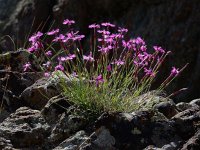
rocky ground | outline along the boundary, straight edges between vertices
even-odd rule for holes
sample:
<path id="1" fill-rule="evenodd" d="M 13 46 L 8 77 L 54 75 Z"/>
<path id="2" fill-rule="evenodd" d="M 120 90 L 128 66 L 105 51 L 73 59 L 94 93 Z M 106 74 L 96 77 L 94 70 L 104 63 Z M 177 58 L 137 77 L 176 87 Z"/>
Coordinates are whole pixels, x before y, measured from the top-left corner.
<path id="1" fill-rule="evenodd" d="M 104 113 L 94 122 L 88 122 L 83 115 L 78 115 L 72 112 L 77 110 L 68 103 L 66 98 L 61 96 L 59 90 L 59 78 L 55 76 L 47 78 L 41 77 L 41 73 L 20 73 L 24 61 L 28 61 L 35 62 L 34 58 L 25 51 L 21 50 L 16 52 L 10 52 L 0 56 L 1 67 L 0 78 L 0 98 L 1 102 L 0 123 L 0 149 L 9 150 L 13 150 L 20 149 L 24 150 L 35 149 L 47 150 L 52 149 L 57 150 L 61 149 L 70 150 L 75 150 L 79 149 L 90 150 L 154 150 L 154 149 L 161 150 L 199 150 L 200 146 L 200 99 L 195 99 L 188 103 L 182 102 L 176 104 L 170 99 L 159 96 L 155 96 L 149 99 L 148 97 L 149 93 L 143 95 L 134 100 L 140 106 L 137 111 L 129 113 L 122 112 L 110 113 Z M 70 80 L 66 77 L 66 84 L 70 84 Z"/>

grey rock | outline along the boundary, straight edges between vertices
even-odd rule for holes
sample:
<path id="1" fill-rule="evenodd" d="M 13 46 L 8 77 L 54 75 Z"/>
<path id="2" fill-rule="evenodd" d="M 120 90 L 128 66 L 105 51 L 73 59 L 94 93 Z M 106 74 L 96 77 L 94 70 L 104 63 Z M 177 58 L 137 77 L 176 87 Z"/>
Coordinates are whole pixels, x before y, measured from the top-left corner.
<path id="1" fill-rule="evenodd" d="M 83 128 L 86 124 L 86 119 L 85 121 L 84 117 L 77 115 L 73 114 L 69 115 L 65 113 L 63 113 L 57 123 L 52 130 L 51 135 L 49 138 L 50 141 L 55 143 L 59 141 L 61 141 L 67 138 L 72 134 L 82 129 L 83 129 Z"/>
<path id="2" fill-rule="evenodd" d="M 176 106 L 174 102 L 172 101 L 166 101 L 168 102 L 163 102 L 159 103 L 154 106 L 154 109 L 156 109 L 163 114 L 168 118 L 170 118 L 177 114 L 178 112 L 176 108 Z"/>
<path id="3" fill-rule="evenodd" d="M 14 147 L 18 148 L 19 147 L 35 147 L 35 148 L 43 146 L 46 140 L 50 133 L 50 126 L 46 123 L 44 119 L 38 110 L 33 110 L 26 107 L 22 107 L 18 109 L 17 109 L 15 113 L 11 114 L 10 117 L 6 118 L 0 125 L 0 137 L 2 137 L 6 139 L 6 140 L 10 140 Z"/>
<path id="4" fill-rule="evenodd" d="M 181 150 L 199 150 L 200 146 L 200 128 L 195 134 L 195 135 L 190 138 L 183 146 Z"/>
<path id="5" fill-rule="evenodd" d="M 66 98 L 61 95 L 53 97 L 52 97 L 41 111 L 41 113 L 44 117 L 47 122 L 52 126 L 56 126 L 55 125 L 58 121 L 59 120 L 61 115 L 65 112 L 68 111 L 68 107 L 71 105 L 67 102 Z"/>
<path id="6" fill-rule="evenodd" d="M 72 85 L 72 82 L 78 82 L 78 78 L 68 77 L 62 72 L 60 71 L 56 71 L 52 73 L 50 77 L 44 77 L 38 80 L 32 85 L 24 90 L 21 95 L 20 98 L 24 100 L 27 104 L 29 106 L 32 108 L 41 110 L 47 103 L 50 99 L 51 98 L 55 96 L 60 95 L 62 90 L 61 88 L 62 86 L 63 85 L 68 86 Z M 61 82 L 62 84 L 61 86 Z"/>
<path id="7" fill-rule="evenodd" d="M 197 99 L 193 100 L 189 103 L 192 105 L 196 104 L 197 105 L 200 107 L 200 99 Z"/>
<path id="8" fill-rule="evenodd" d="M 176 105 L 176 106 L 179 111 L 183 111 L 192 107 L 191 106 L 189 103 L 181 102 L 177 104 Z"/>
<path id="9" fill-rule="evenodd" d="M 74 150 L 81 149 L 89 143 L 90 139 L 86 134 L 84 131 L 80 131 L 75 134 L 76 135 L 71 136 L 65 140 L 61 143 L 55 148 L 52 150 Z"/>
<path id="10" fill-rule="evenodd" d="M 13 146 L 10 140 L 6 140 L 5 138 L 1 137 L 0 138 L 0 149 L 5 150 L 15 150 L 13 147 Z"/>

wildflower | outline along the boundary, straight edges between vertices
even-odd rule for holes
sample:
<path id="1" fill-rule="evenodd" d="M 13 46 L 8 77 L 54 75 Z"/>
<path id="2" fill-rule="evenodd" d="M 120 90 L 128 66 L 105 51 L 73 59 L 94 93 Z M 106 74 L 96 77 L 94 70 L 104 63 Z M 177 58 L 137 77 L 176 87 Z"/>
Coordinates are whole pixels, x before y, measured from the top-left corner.
<path id="1" fill-rule="evenodd" d="M 102 23 L 101 25 L 107 27 L 115 27 L 115 25 L 108 22 L 104 22 L 106 23 Z"/>
<path id="2" fill-rule="evenodd" d="M 74 77 L 78 77 L 77 73 L 75 72 L 73 72 L 72 75 Z"/>
<path id="3" fill-rule="evenodd" d="M 110 72 L 112 71 L 111 65 L 108 65 L 107 67 L 107 71 Z"/>
<path id="4" fill-rule="evenodd" d="M 179 74 L 180 71 L 174 67 L 172 67 L 171 74 L 171 76 L 175 76 Z"/>
<path id="5" fill-rule="evenodd" d="M 52 62 L 48 61 L 42 65 L 45 66 L 43 67 L 49 68 L 51 64 L 51 63 Z"/>
<path id="6" fill-rule="evenodd" d="M 58 70 L 63 71 L 64 69 L 64 67 L 60 64 L 56 66 L 55 69 L 56 70 Z"/>
<path id="7" fill-rule="evenodd" d="M 102 34 L 105 35 L 109 35 L 111 33 L 109 31 L 105 30 L 98 30 L 97 32 Z"/>
<path id="8" fill-rule="evenodd" d="M 38 31 L 36 34 L 32 35 L 29 39 L 30 42 L 34 43 L 44 34 L 42 32 Z"/>
<path id="9" fill-rule="evenodd" d="M 101 74 L 95 78 L 96 84 L 98 87 L 99 83 L 103 83 L 104 81 L 103 76 Z"/>
<path id="10" fill-rule="evenodd" d="M 62 34 L 58 35 L 60 36 L 55 37 L 55 39 L 53 39 L 53 42 L 56 42 L 61 41 L 65 39 L 65 36 Z"/>
<path id="11" fill-rule="evenodd" d="M 45 53 L 47 56 L 52 56 L 52 50 L 51 52 L 50 50 Z"/>
<path id="12" fill-rule="evenodd" d="M 28 62 L 24 65 L 23 66 L 23 71 L 27 71 L 27 70 L 31 69 L 31 65 L 30 62 Z"/>
<path id="13" fill-rule="evenodd" d="M 119 27 L 118 32 L 123 33 L 127 33 L 128 31 L 128 29 Z"/>
<path id="14" fill-rule="evenodd" d="M 96 24 L 91 24 L 91 26 L 90 24 L 88 28 L 92 29 L 93 27 L 93 29 L 98 28 L 100 28 L 100 25 Z"/>
<path id="15" fill-rule="evenodd" d="M 45 77 L 49 77 L 50 75 L 50 73 L 49 72 L 45 72 L 44 75 Z"/>
<path id="16" fill-rule="evenodd" d="M 57 29 L 47 32 L 47 35 L 54 35 L 58 33 L 59 33 L 59 29 Z"/>
<path id="17" fill-rule="evenodd" d="M 145 52 L 147 50 L 146 45 L 142 45 L 140 48 L 141 51 Z"/>
<path id="18" fill-rule="evenodd" d="M 106 46 L 108 47 L 103 47 L 97 46 L 101 49 L 97 50 L 101 52 L 104 54 L 106 54 L 112 49 L 114 48 L 110 45 Z"/>
<path id="19" fill-rule="evenodd" d="M 161 48 L 163 47 L 157 46 L 153 46 L 153 47 L 156 52 L 165 53 L 165 50 L 163 49 Z"/>
<path id="20" fill-rule="evenodd" d="M 91 62 L 94 61 L 94 57 L 93 59 L 92 54 L 90 51 L 90 54 L 87 56 L 83 55 L 83 59 Z"/>
<path id="21" fill-rule="evenodd" d="M 155 77 L 155 73 L 151 70 L 153 69 L 150 69 L 144 68 L 144 71 L 146 76 Z"/>
<path id="22" fill-rule="evenodd" d="M 112 64 L 116 64 L 117 66 L 124 65 L 126 63 L 120 59 L 118 60 L 117 60 L 111 63 Z"/>
<path id="23" fill-rule="evenodd" d="M 76 56 L 75 54 L 69 54 L 66 58 L 66 60 L 72 60 L 77 57 Z"/>
<path id="24" fill-rule="evenodd" d="M 139 45 L 145 45 L 145 44 L 144 40 L 140 37 L 138 37 L 135 39 L 135 43 Z"/>
<path id="25" fill-rule="evenodd" d="M 69 25 L 69 26 L 75 23 L 75 22 L 76 21 L 67 19 L 63 21 L 64 26 L 65 25 Z"/>

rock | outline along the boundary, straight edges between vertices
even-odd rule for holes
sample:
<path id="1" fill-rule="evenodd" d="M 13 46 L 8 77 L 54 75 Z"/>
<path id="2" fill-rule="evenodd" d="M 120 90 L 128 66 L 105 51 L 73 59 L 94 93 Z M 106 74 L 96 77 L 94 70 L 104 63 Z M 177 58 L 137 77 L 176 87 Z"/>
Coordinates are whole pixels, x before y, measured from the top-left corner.
<path id="1" fill-rule="evenodd" d="M 200 128 L 195 134 L 195 135 L 188 140 L 183 146 L 181 150 L 199 150 L 200 146 Z"/>
<path id="2" fill-rule="evenodd" d="M 175 127 L 173 122 L 164 120 L 157 120 L 153 118 L 154 114 L 154 112 L 146 111 L 138 111 L 140 112 L 128 113 L 123 113 L 105 114 L 100 117 L 97 121 L 95 125 L 97 126 L 95 126 L 97 130 L 103 126 L 108 129 L 108 130 L 115 140 L 115 145 L 116 149 L 133 149 L 138 150 L 143 149 L 149 145 L 154 145 L 159 148 L 161 148 L 168 143 L 169 143 L 173 142 L 178 143 L 183 140 L 182 139 L 178 134 Z"/>
<path id="3" fill-rule="evenodd" d="M 12 51 L 2 54 L 0 54 L 0 64 L 4 66 L 10 67 L 10 70 L 19 72 L 23 72 L 23 65 L 25 65 L 25 63 L 30 62 L 31 66 L 31 67 L 34 71 L 38 71 L 40 70 L 39 66 L 39 62 L 38 64 L 36 56 L 31 53 L 30 54 L 27 50 L 21 49 L 20 49 L 16 51 Z"/>
<path id="4" fill-rule="evenodd" d="M 154 109 L 156 109 L 163 114 L 168 118 L 170 118 L 177 114 L 178 112 L 176 108 L 175 102 L 174 104 L 173 101 L 166 101 L 168 102 L 163 102 L 159 103 L 154 106 Z"/>
<path id="5" fill-rule="evenodd" d="M 166 98 L 162 96 L 159 96 L 159 93 L 155 91 L 151 91 L 149 92 L 148 92 L 144 94 L 140 95 L 133 99 L 133 105 L 136 111 L 137 110 L 144 110 L 153 109 L 155 105 L 157 105 L 163 102 L 168 102 L 166 103 L 170 102 L 173 103 L 171 99 Z"/>
<path id="6" fill-rule="evenodd" d="M 200 99 L 197 99 L 193 100 L 189 103 L 192 105 L 196 104 L 197 105 L 200 107 Z"/>
<path id="7" fill-rule="evenodd" d="M 190 109 L 194 107 L 199 108 L 199 106 L 195 104 L 195 101 L 194 103 L 190 103 L 181 102 L 177 104 L 176 105 L 177 109 L 180 111 L 184 111 L 188 109 Z"/>
<path id="8" fill-rule="evenodd" d="M 51 16 L 52 8 L 55 2 L 56 1 L 50 0 L 42 0 L 44 1 L 36 0 L 6 0 L 1 0 L 0 3 L 2 4 L 0 7 L 0 20 L 1 32 L 1 36 L 4 35 L 9 34 L 15 41 L 16 39 L 17 45 L 23 46 L 26 41 L 27 43 L 27 35 L 28 37 L 30 33 L 36 32 L 36 29 L 41 29 L 46 30 L 47 25 L 52 18 Z M 13 50 L 14 48 L 13 44 L 11 40 L 7 41 L 4 43 L 0 44 L 1 50 L 2 48 L 4 52 L 5 51 L 9 48 L 9 50 Z M 41 10 L 43 10 L 43 12 L 41 15 Z M 45 27 L 45 23 L 47 23 L 46 25 Z"/>
<path id="9" fill-rule="evenodd" d="M 14 149 L 12 144 L 10 140 L 8 140 L 4 139 L 6 138 L 0 137 L 0 149 L 5 150 L 17 150 L 15 149 Z"/>
<path id="10" fill-rule="evenodd" d="M 38 110 L 33 110 L 26 107 L 22 107 L 18 109 L 17 109 L 15 113 L 12 114 L 0 124 L 0 137 L 2 137 L 6 139 L 6 140 L 10 140 L 13 145 L 14 148 L 20 148 L 18 147 L 29 148 L 36 148 L 36 149 L 42 146 L 45 142 L 45 141 L 50 134 L 50 128 L 48 124 L 45 121 Z"/>
<path id="11" fill-rule="evenodd" d="M 181 102 L 177 104 L 176 105 L 176 106 L 179 111 L 183 111 L 192 107 L 191 106 L 189 103 Z"/>
<path id="12" fill-rule="evenodd" d="M 4 121 L 3 120 L 7 118 L 10 114 L 9 112 L 4 109 L 0 108 L 0 123 Z"/>
<path id="13" fill-rule="evenodd" d="M 116 142 L 114 137 L 110 134 L 110 131 L 103 126 L 97 130 L 96 129 L 96 133 L 95 131 L 97 138 L 91 143 L 94 144 L 96 148 L 94 149 L 98 149 L 111 150 L 115 150 L 116 148 L 114 147 L 115 143 Z"/>
<path id="14" fill-rule="evenodd" d="M 77 82 L 78 80 L 77 78 L 73 77 L 67 77 L 63 72 L 59 71 L 54 71 L 51 76 L 46 78 L 47 77 L 44 77 L 38 80 L 32 85 L 24 90 L 21 95 L 20 98 L 24 100 L 27 104 L 28 106 L 32 108 L 41 110 L 47 103 L 49 100 L 51 98 L 55 96 L 60 95 L 62 91 L 61 87 L 63 86 L 61 85 L 69 86 L 72 85 L 72 82 Z M 62 85 L 61 84 L 62 82 Z"/>
<path id="15" fill-rule="evenodd" d="M 52 130 L 51 135 L 49 139 L 51 142 L 56 143 L 59 141 L 61 141 L 67 138 L 72 134 L 82 129 L 83 129 L 83 126 L 84 128 L 86 124 L 86 120 L 81 116 L 73 114 L 69 114 L 63 113 L 60 118 L 57 122 L 57 123 Z"/>
<path id="16" fill-rule="evenodd" d="M 193 135 L 195 134 L 196 127 L 197 129 L 198 127 L 198 126 L 194 125 L 197 123 L 197 125 L 200 121 L 200 111 L 198 107 L 193 107 L 177 114 L 173 117 L 172 116 L 172 120 L 176 123 L 174 125 L 179 133 L 180 136 L 184 138 L 182 139 L 187 139 Z"/>
<path id="17" fill-rule="evenodd" d="M 50 126 L 55 126 L 55 125 L 58 121 L 59 120 L 61 115 L 68 110 L 68 108 L 70 105 L 67 101 L 63 96 L 59 95 L 59 96 L 52 97 L 45 106 L 42 110 L 41 113 L 44 117 L 46 121 L 50 124 L 52 125 Z"/>
<path id="18" fill-rule="evenodd" d="M 86 134 L 84 131 L 80 131 L 78 132 L 74 135 L 68 138 L 61 143 L 55 148 L 52 150 L 74 150 L 81 149 L 89 143 L 90 139 Z"/>

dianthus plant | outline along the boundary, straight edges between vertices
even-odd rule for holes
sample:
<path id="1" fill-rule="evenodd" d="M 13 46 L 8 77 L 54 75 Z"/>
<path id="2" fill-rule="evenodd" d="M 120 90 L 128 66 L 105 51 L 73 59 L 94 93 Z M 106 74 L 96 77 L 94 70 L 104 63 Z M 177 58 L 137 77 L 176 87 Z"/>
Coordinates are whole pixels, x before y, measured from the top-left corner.
<path id="1" fill-rule="evenodd" d="M 38 60 L 40 60 L 40 66 L 44 72 L 44 76 L 48 77 L 52 75 L 52 73 L 58 70 L 61 71 L 71 79 L 72 83 L 70 86 L 64 82 L 62 83 L 63 91 L 62 91 L 68 98 L 71 103 L 85 110 L 98 115 L 105 111 L 134 111 L 134 104 L 133 99 L 142 94 L 149 91 L 152 84 L 157 75 L 160 68 L 166 57 L 171 52 L 167 52 L 159 46 L 154 46 L 149 50 L 147 50 L 147 46 L 144 40 L 140 37 L 129 39 L 126 34 L 127 34 L 128 30 L 109 23 L 93 24 L 88 26 L 91 31 L 90 37 L 86 37 L 73 29 L 73 25 L 75 21 L 66 19 L 63 23 L 67 30 L 67 33 L 61 33 L 59 29 L 54 29 L 46 33 L 37 32 L 29 38 L 31 44 L 27 50 L 37 56 Z M 156 90 L 160 92 L 175 78 L 176 78 L 185 67 L 178 69 L 173 66 L 169 75 Z M 33 71 L 33 69 L 30 62 L 24 65 L 24 71 Z M 83 42 L 85 46 L 81 46 Z M 73 82 L 74 78 L 77 82 Z M 87 45 L 87 40 L 89 44 Z"/>

